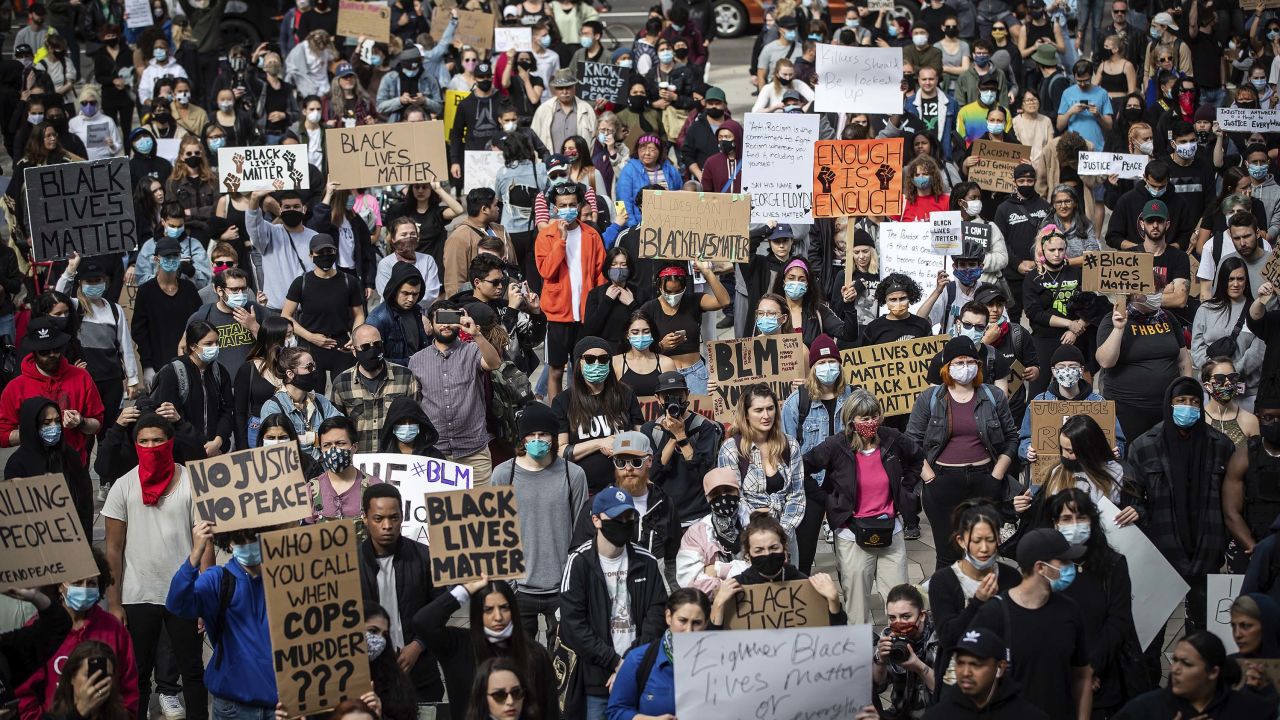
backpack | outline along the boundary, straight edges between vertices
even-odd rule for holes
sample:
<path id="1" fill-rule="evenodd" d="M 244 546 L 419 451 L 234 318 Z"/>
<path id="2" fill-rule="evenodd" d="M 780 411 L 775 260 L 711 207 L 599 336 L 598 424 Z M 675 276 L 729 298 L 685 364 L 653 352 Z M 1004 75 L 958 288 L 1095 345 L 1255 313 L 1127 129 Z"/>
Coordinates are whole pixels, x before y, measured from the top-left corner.
<path id="1" fill-rule="evenodd" d="M 656 663 L 663 640 L 661 637 L 651 642 L 647 648 L 636 671 L 635 681 L 638 692 L 643 695 L 647 682 Z"/>
<path id="2" fill-rule="evenodd" d="M 215 616 L 216 620 L 217 636 L 210 639 L 215 650 L 219 647 L 226 633 L 225 621 L 227 612 L 235 592 L 237 580 L 233 573 L 224 566 L 220 575 L 219 583 L 218 608 Z M 220 669 L 224 653 L 219 653 L 214 663 L 214 667 Z"/>
<path id="3" fill-rule="evenodd" d="M 519 445 L 518 419 L 524 408 L 536 399 L 528 377 L 511 360 L 504 360 L 499 368 L 488 373 L 489 395 L 489 415 L 493 421 L 493 431 L 496 437 L 503 439 L 515 445 Z"/>
<path id="4" fill-rule="evenodd" d="M 189 397 L 190 389 L 189 377 L 185 366 L 180 359 L 175 359 L 169 362 L 169 366 L 173 371 L 177 381 L 180 401 L 180 405 L 184 407 Z M 216 388 L 219 384 L 219 380 L 217 371 L 220 366 L 215 363 L 208 368 Z"/>

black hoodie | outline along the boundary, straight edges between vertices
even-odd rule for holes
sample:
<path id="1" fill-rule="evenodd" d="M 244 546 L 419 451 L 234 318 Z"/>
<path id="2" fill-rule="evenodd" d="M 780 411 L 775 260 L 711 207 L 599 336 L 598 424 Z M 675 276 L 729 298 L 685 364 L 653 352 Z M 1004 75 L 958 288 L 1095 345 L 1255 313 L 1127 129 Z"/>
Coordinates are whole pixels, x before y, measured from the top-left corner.
<path id="1" fill-rule="evenodd" d="M 436 449 L 435 445 L 439 438 L 438 432 L 417 401 L 401 395 L 393 400 L 385 418 L 379 437 L 378 453 L 399 453 L 399 442 L 394 433 L 395 427 L 409 420 L 415 421 L 419 424 L 420 432 L 413 442 L 413 455 L 443 459 L 444 455 Z"/>
<path id="2" fill-rule="evenodd" d="M 398 261 L 393 264 L 390 277 L 383 291 L 383 302 L 371 312 L 367 322 L 377 328 L 382 336 L 386 360 L 398 364 L 407 366 L 408 358 L 430 343 L 431 339 L 422 324 L 422 311 L 419 304 L 407 310 L 400 309 L 396 301 L 401 286 L 411 279 L 416 279 L 425 290 L 425 282 L 414 264 Z"/>
<path id="3" fill-rule="evenodd" d="M 40 434 L 40 418 L 46 408 L 52 406 L 61 415 L 61 410 L 54 401 L 44 397 L 34 397 L 21 402 L 19 413 L 19 445 L 4 467 L 4 479 L 35 477 L 46 474 L 63 474 L 83 527 L 89 533 L 93 526 L 93 491 L 89 473 L 80 460 L 78 451 L 71 450 L 61 437 L 53 446 L 45 446 Z"/>
<path id="4" fill-rule="evenodd" d="M 135 185 L 145 176 L 149 176 L 163 183 L 170 175 L 172 171 L 172 164 L 167 160 L 157 155 L 158 147 L 154 147 L 150 153 L 143 154 L 134 149 L 133 145 L 138 138 L 145 135 L 155 140 L 154 134 L 148 128 L 141 127 L 133 129 L 129 137 L 129 151 L 130 176 Z"/>
<path id="5" fill-rule="evenodd" d="M 980 708 L 956 686 L 950 685 L 944 687 L 939 703 L 928 710 L 924 715 L 924 720 L 966 720 L 970 719 L 995 720 L 1048 720 L 1048 715 L 1033 704 L 1018 696 L 1019 686 L 1009 677 L 1003 677 L 997 681 L 996 693 L 985 706 Z"/>

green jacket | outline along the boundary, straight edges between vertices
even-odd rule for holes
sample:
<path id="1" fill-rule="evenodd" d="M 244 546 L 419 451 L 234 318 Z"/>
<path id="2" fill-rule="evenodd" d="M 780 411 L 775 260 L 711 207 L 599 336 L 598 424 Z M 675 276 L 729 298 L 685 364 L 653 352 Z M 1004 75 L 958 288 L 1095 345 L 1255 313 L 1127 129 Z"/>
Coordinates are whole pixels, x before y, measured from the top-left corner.
<path id="1" fill-rule="evenodd" d="M 985 76 L 979 77 L 975 66 L 971 65 L 968 69 L 959 75 L 954 96 L 960 106 L 977 101 L 979 97 L 978 85 L 980 80 Z M 998 81 L 998 88 L 997 103 L 1003 105 L 1007 104 L 1007 97 L 1008 89 L 1006 73 L 993 66 L 988 74 L 994 74 Z"/>
<path id="2" fill-rule="evenodd" d="M 188 0 L 178 0 L 191 25 L 193 38 L 197 44 L 197 53 L 203 53 L 218 52 L 221 37 L 219 27 L 227 5 L 227 0 L 208 0 L 206 7 L 197 7 Z"/>
<path id="3" fill-rule="evenodd" d="M 912 65 L 917 74 L 922 67 L 933 67 L 941 79 L 943 71 L 943 58 L 941 50 L 931 45 L 921 49 L 909 44 L 903 47 L 903 61 Z"/>

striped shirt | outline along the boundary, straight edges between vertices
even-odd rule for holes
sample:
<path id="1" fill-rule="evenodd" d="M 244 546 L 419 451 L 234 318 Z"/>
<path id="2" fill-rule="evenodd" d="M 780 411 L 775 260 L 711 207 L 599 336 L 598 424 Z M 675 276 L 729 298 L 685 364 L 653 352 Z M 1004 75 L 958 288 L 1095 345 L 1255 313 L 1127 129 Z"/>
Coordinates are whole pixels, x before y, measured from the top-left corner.
<path id="1" fill-rule="evenodd" d="M 409 369 L 417 379 L 421 389 L 421 407 L 441 436 L 435 447 L 449 457 L 471 455 L 486 447 L 491 438 L 486 425 L 486 401 L 479 373 L 483 372 L 479 348 L 474 343 L 458 341 L 443 353 L 434 342 L 413 355 L 408 362 Z"/>

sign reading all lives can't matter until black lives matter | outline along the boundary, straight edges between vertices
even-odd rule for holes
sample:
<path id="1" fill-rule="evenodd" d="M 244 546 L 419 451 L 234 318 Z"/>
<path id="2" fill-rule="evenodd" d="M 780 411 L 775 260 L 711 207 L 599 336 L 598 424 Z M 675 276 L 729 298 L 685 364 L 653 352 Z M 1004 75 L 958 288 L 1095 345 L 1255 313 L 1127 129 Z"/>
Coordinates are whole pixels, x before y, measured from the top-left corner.
<path id="1" fill-rule="evenodd" d="M 133 187 L 128 158 L 112 158 L 102 160 L 29 167 L 24 172 L 24 189 L 28 223 L 34 260 L 41 261 L 66 259 L 75 253 L 88 256 L 127 252 L 137 246 L 137 235 L 132 194 Z"/>

